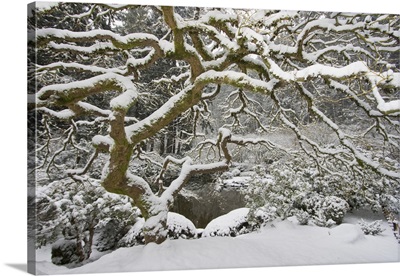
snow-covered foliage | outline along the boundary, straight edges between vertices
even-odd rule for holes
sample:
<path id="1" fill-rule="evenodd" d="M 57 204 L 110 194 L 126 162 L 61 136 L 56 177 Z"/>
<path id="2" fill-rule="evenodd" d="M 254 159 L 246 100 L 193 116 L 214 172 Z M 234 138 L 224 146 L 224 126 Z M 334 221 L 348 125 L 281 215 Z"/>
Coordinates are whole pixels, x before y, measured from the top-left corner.
<path id="1" fill-rule="evenodd" d="M 359 223 L 360 226 L 363 232 L 367 235 L 377 235 L 381 234 L 384 230 L 383 228 L 382 230 L 382 222 L 381 220 L 377 220 L 370 223 L 366 222 L 362 219 L 361 219 Z"/>
<path id="2" fill-rule="evenodd" d="M 90 204 L 81 204 L 83 187 L 77 187 L 69 204 L 63 205 L 59 198 L 45 198 L 41 207 L 49 209 L 50 218 L 58 207 L 80 220 L 97 208 L 98 201 L 114 202 L 111 194 L 124 195 L 130 198 L 144 218 L 143 233 L 145 243 L 162 243 L 168 236 L 167 214 L 177 195 L 194 175 L 227 171 L 236 158 L 246 161 L 262 160 L 261 166 L 273 165 L 249 186 L 248 199 L 252 217 L 259 216 L 264 222 L 275 217 L 287 218 L 297 209 L 299 220 L 325 225 L 340 222 L 349 206 L 394 206 L 399 197 L 399 114 L 400 69 L 398 61 L 399 21 L 395 15 L 359 14 L 318 12 L 259 11 L 185 7 L 61 3 L 32 12 L 36 16 L 29 19 L 29 98 L 30 118 L 37 134 L 37 163 L 29 170 L 48 173 L 63 184 L 69 178 L 79 184 L 92 178 L 108 192 L 89 199 Z M 310 208 L 297 208 L 293 203 L 302 202 Z M 188 235 L 183 224 L 184 228 L 173 228 L 183 235 Z M 86 231 L 83 225 L 71 235 Z M 136 238 L 127 238 L 126 244 L 134 244 Z M 79 206 L 80 210 L 70 209 L 64 206 Z M 232 170 L 232 176 L 237 176 L 238 171 Z"/>
<path id="3" fill-rule="evenodd" d="M 169 239 L 188 239 L 197 238 L 198 232 L 196 228 L 190 220 L 179 214 L 171 212 L 169 212 L 167 220 L 168 234 Z M 145 242 L 144 237 L 143 227 L 145 222 L 143 218 L 139 218 L 136 222 L 130 229 L 123 238 L 118 241 L 118 247 L 129 247 L 146 243 Z"/>
<path id="4" fill-rule="evenodd" d="M 108 193 L 99 185 L 98 181 L 94 180 L 81 183 L 66 179 L 52 182 L 38 188 L 36 201 L 37 213 L 37 231 L 36 246 L 39 248 L 48 244 L 57 243 L 55 261 L 63 263 L 61 253 L 67 250 L 74 249 L 74 252 L 66 253 L 76 255 L 76 258 L 67 258 L 74 262 L 81 262 L 90 257 L 93 246 L 99 247 L 99 251 L 114 249 L 118 241 L 118 237 L 125 228 L 132 223 L 139 214 L 137 209 L 132 204 L 131 200 L 127 197 Z M 113 235 L 109 235 L 111 219 Z"/>
<path id="5" fill-rule="evenodd" d="M 202 233 L 202 237 L 211 237 L 222 236 L 235 237 L 239 235 L 251 232 L 256 228 L 256 225 L 250 222 L 249 221 L 249 208 L 241 208 L 232 211 L 225 215 L 219 217 L 211 221 L 206 227 Z"/>
<path id="6" fill-rule="evenodd" d="M 315 193 L 311 194 L 307 194 L 304 196 L 299 196 L 294 204 L 296 208 L 293 212 L 298 219 L 301 224 L 315 224 L 319 226 L 331 226 L 335 224 L 339 224 L 342 222 L 345 215 L 349 209 L 348 203 L 344 200 L 338 197 L 334 196 L 325 196 L 325 197 Z"/>
<path id="7" fill-rule="evenodd" d="M 169 212 L 168 215 L 167 221 L 168 233 L 168 237 L 175 239 L 182 238 L 184 239 L 197 238 L 197 230 L 193 223 L 189 220 L 183 216 L 179 214 L 171 212 Z"/>
<path id="8" fill-rule="evenodd" d="M 299 159 L 297 163 L 295 159 L 284 164 L 279 162 L 270 166 L 270 174 L 267 173 L 265 167 L 258 166 L 254 169 L 258 172 L 253 178 L 247 190 L 245 191 L 247 204 L 252 209 L 251 213 L 254 220 L 263 223 L 268 222 L 278 217 L 284 219 L 294 215 L 301 224 L 313 224 L 321 226 L 330 226 L 341 223 L 347 211 L 349 211 L 350 207 L 346 200 L 333 194 L 341 194 L 340 190 L 327 193 L 316 186 L 315 181 L 319 177 L 313 169 L 307 165 L 306 159 Z"/>
<path id="9" fill-rule="evenodd" d="M 52 244 L 51 255 L 51 260 L 53 264 L 58 265 L 67 265 L 73 263 L 78 263 L 82 262 L 79 255 L 78 254 L 78 247 L 76 241 L 72 240 L 66 240 L 62 239 L 55 242 L 57 243 Z"/>

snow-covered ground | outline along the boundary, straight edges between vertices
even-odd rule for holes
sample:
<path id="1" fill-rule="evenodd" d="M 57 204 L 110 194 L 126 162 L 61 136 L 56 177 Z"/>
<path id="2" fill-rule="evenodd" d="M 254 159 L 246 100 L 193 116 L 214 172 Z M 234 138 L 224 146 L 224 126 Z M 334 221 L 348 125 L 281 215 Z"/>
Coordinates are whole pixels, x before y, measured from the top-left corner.
<path id="1" fill-rule="evenodd" d="M 392 231 L 382 216 L 363 211 L 347 216 L 343 224 L 330 228 L 298 225 L 295 220 L 290 220 L 271 223 L 260 231 L 235 237 L 210 237 L 193 240 L 168 240 L 160 245 L 152 244 L 127 248 L 121 248 L 94 261 L 78 268 L 70 269 L 52 264 L 50 258 L 50 251 L 46 249 L 38 250 L 37 274 L 61 274 L 141 271 L 150 270 L 171 270 L 217 268 L 254 267 L 300 265 L 387 262 L 400 262 L 400 246 L 395 239 Z M 361 219 L 371 221 L 382 218 L 382 226 L 385 230 L 382 234 L 375 236 L 364 235 L 357 223 Z"/>

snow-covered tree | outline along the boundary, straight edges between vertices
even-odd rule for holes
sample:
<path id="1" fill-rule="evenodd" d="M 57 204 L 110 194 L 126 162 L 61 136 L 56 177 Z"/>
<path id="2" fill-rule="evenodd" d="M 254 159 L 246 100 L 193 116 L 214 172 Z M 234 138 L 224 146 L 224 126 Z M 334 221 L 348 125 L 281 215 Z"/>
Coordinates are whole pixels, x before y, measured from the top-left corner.
<path id="1" fill-rule="evenodd" d="M 90 173 L 91 166 L 100 155 L 108 157 L 99 180 L 107 192 L 129 196 L 145 218 L 144 228 L 145 243 L 162 243 L 167 237 L 167 213 L 176 196 L 193 175 L 227 170 L 235 157 L 233 152 L 236 148 L 258 145 L 290 156 L 291 150 L 271 138 L 276 130 L 291 130 L 295 145 L 314 161 L 319 174 L 328 175 L 352 174 L 357 178 L 368 178 L 371 173 L 398 185 L 400 176 L 395 161 L 399 154 L 400 74 L 399 54 L 400 22 L 394 15 L 286 11 L 159 7 L 101 4 L 73 4 L 63 3 L 48 9 L 35 11 L 39 21 L 49 13 L 54 17 L 53 22 L 34 22 L 29 34 L 30 47 L 38 50 L 31 51 L 29 66 L 39 89 L 29 93 L 29 107 L 45 120 L 37 120 L 40 133 L 50 144 L 59 133 L 54 133 L 46 126 L 49 120 L 67 128 L 60 151 L 53 152 L 49 146 L 40 146 L 41 151 L 49 149 L 47 164 L 62 166 L 56 159 L 72 149 L 85 157 L 78 162 L 66 156 L 63 169 L 70 178 L 77 179 Z M 175 136 L 195 149 L 203 157 L 196 159 L 187 153 L 183 157 L 165 156 L 160 161 L 146 144 L 165 130 L 178 132 Z M 152 178 L 145 178 L 131 169 L 137 162 L 147 162 L 159 167 L 159 172 Z M 306 127 L 312 124 L 324 125 L 327 135 L 334 137 L 334 143 L 328 146 L 321 143 L 318 135 L 311 134 Z M 208 134 L 201 132 L 201 126 L 211 118 L 216 110 L 220 116 L 216 119 L 226 122 L 219 129 Z M 136 12 L 144 16 L 126 34 L 122 27 L 124 15 Z M 170 167 L 180 167 L 180 173 L 172 182 L 166 183 L 164 178 Z M 77 142 L 78 135 L 91 142 L 91 152 L 81 152 Z M 244 129 L 250 126 L 258 131 L 260 138 L 245 138 Z M 179 128 L 180 118 L 193 119 L 191 130 Z M 165 72 L 157 75 L 159 65 L 167 61 L 173 61 Z M 162 90 L 162 97 L 156 96 L 150 87 L 157 87 Z M 221 109 L 212 103 L 224 101 Z M 150 31 L 149 24 L 157 27 L 157 32 Z M 231 94 L 222 94 L 229 87 Z"/>

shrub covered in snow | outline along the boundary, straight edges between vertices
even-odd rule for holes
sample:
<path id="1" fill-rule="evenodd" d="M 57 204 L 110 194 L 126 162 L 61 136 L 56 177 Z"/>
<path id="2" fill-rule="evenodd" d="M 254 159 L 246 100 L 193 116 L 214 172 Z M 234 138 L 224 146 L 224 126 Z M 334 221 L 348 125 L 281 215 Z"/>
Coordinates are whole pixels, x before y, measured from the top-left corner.
<path id="1" fill-rule="evenodd" d="M 177 213 L 169 212 L 167 217 L 168 235 L 169 239 L 180 239 L 178 238 L 188 239 L 197 238 L 198 232 L 196 228 L 192 222 L 185 217 Z M 129 247 L 137 245 L 144 244 L 144 238 L 143 227 L 145 220 L 142 218 L 138 218 L 134 225 L 130 229 L 125 235 L 125 236 L 120 239 L 118 243 L 118 247 Z"/>
<path id="2" fill-rule="evenodd" d="M 197 232 L 196 228 L 192 222 L 182 215 L 176 213 L 170 212 L 169 211 L 167 220 L 168 232 L 168 237 L 173 239 L 184 238 L 182 239 L 196 238 L 197 236 Z"/>
<path id="3" fill-rule="evenodd" d="M 284 219 L 295 214 L 300 224 L 312 224 L 324 226 L 341 223 L 347 210 L 368 207 L 375 211 L 385 208 L 396 214 L 400 213 L 400 193 L 398 181 L 382 177 L 365 168 L 362 173 L 354 173 L 337 159 L 329 157 L 324 158 L 324 169 L 318 168 L 313 160 L 303 153 L 299 153 L 293 158 L 286 159 L 283 155 L 278 161 L 254 168 L 255 174 L 249 183 L 249 187 L 245 192 L 247 205 L 254 215 L 261 210 L 268 209 L 266 219 L 277 217 Z M 374 160 L 384 157 L 365 151 L 365 154 Z M 400 167 L 397 161 L 385 157 L 386 162 L 392 162 L 394 167 Z M 334 171 L 340 171 L 340 174 L 328 174 L 325 169 L 330 168 Z M 325 149 L 330 149 L 328 144 Z"/>
<path id="4" fill-rule="evenodd" d="M 300 225 L 305 225 L 309 224 L 311 217 L 309 213 L 300 209 L 295 212 L 295 215 Z"/>
<path id="5" fill-rule="evenodd" d="M 253 169 L 256 173 L 252 178 L 249 184 L 248 188 L 245 192 L 245 199 L 251 211 L 250 217 L 259 223 L 265 223 L 279 217 L 279 218 L 284 219 L 292 215 L 293 211 L 293 204 L 296 197 L 304 191 L 309 189 L 307 182 L 300 177 L 297 177 L 296 173 L 290 167 L 272 165 L 269 169 L 268 174 L 266 167 L 261 166 L 257 166 Z"/>
<path id="6" fill-rule="evenodd" d="M 278 217 L 282 219 L 295 215 L 301 225 L 312 224 L 322 226 L 331 226 L 334 224 L 340 224 L 349 208 L 349 204 L 343 199 L 337 196 L 331 195 L 327 195 L 315 188 L 315 179 L 319 177 L 315 168 L 313 168 L 312 163 L 308 163 L 302 159 L 295 159 L 284 163 L 278 162 L 270 166 L 268 174 L 266 167 L 258 166 L 255 169 L 256 173 L 251 180 L 245 196 L 247 204 L 251 211 L 249 216 L 257 223 L 265 223 Z"/>
<path id="7" fill-rule="evenodd" d="M 56 264 L 57 265 L 63 265 L 80 262 L 80 257 L 78 254 L 76 241 L 72 240 L 61 239 L 52 245 L 51 252 L 51 257 L 52 263 Z"/>
<path id="8" fill-rule="evenodd" d="M 59 240 L 69 240 L 68 246 L 65 245 L 54 248 L 56 255 L 65 254 L 60 252 L 68 251 L 74 248 L 75 252 L 73 255 L 79 255 L 78 261 L 72 258 L 63 258 L 55 257 L 54 259 L 57 264 L 67 259 L 73 262 L 81 262 L 89 258 L 92 251 L 92 246 L 96 246 L 99 251 L 103 251 L 117 248 L 118 240 L 125 234 L 127 225 L 130 225 L 139 214 L 138 209 L 132 206 L 130 199 L 128 197 L 107 193 L 97 180 L 91 179 L 81 182 L 76 182 L 69 179 L 65 179 L 52 182 L 37 188 L 36 208 L 37 206 L 37 233 L 36 246 L 39 248 L 49 243 L 53 243 Z M 74 241 L 75 246 L 69 244 Z"/>
<path id="9" fill-rule="evenodd" d="M 342 222 L 345 215 L 349 209 L 348 203 L 344 200 L 338 197 L 334 196 L 323 196 L 314 192 L 303 195 L 297 197 L 294 204 L 295 209 L 294 214 L 297 218 L 300 224 L 314 224 L 320 226 L 326 226 L 328 227 L 334 224 L 339 224 Z"/>
<path id="10" fill-rule="evenodd" d="M 324 213 L 324 215 L 329 221 L 329 219 L 333 220 L 336 224 L 341 224 L 345 215 L 349 209 L 349 204 L 344 200 L 338 197 L 334 196 L 328 196 L 326 197 L 325 197 L 322 204 L 322 208 Z"/>
<path id="11" fill-rule="evenodd" d="M 250 208 L 241 208 L 232 211 L 227 214 L 221 216 L 216 218 L 209 223 L 206 227 L 202 233 L 202 237 L 228 236 L 233 237 L 253 231 L 256 227 L 255 223 L 249 222 L 249 214 Z"/>
<path id="12" fill-rule="evenodd" d="M 364 234 L 369 235 L 377 235 L 381 234 L 384 230 L 381 226 L 382 221 L 381 220 L 377 220 L 370 223 L 367 222 L 362 219 L 358 222 Z"/>
<path id="13" fill-rule="evenodd" d="M 109 219 L 105 219 L 103 223 L 99 224 L 96 228 L 96 232 L 98 233 L 97 238 L 95 242 L 96 249 L 101 252 L 111 250 L 118 248 L 118 244 L 120 239 L 127 233 L 128 229 L 126 223 L 115 218 L 111 218 Z"/>

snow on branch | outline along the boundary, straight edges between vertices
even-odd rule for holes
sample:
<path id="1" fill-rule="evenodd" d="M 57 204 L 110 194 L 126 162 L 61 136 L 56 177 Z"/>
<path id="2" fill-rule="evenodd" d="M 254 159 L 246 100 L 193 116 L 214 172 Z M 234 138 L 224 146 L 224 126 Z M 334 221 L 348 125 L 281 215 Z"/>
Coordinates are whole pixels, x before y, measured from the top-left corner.
<path id="1" fill-rule="evenodd" d="M 86 54 L 91 54 L 99 52 L 100 53 L 111 51 L 116 51 L 119 49 L 116 47 L 111 43 L 103 42 L 99 42 L 95 43 L 90 46 L 80 46 L 71 44 L 63 43 L 56 43 L 52 41 L 48 42 L 48 46 L 52 49 L 60 51 L 64 51 L 75 52 Z"/>
<path id="2" fill-rule="evenodd" d="M 400 114 L 400 100 L 394 100 L 389 102 L 385 102 L 378 94 L 377 96 L 376 95 L 378 101 L 379 98 L 377 109 L 380 111 L 384 114 Z"/>
<path id="3" fill-rule="evenodd" d="M 97 157 L 99 153 L 99 149 L 96 148 L 96 149 L 86 164 L 83 168 L 75 169 L 70 169 L 66 170 L 66 172 L 70 177 L 74 179 L 74 176 L 79 176 L 85 174 L 90 168 L 94 161 Z"/>
<path id="4" fill-rule="evenodd" d="M 348 65 L 340 68 L 336 67 L 328 66 L 320 64 L 315 64 L 300 70 L 291 71 L 287 72 L 283 70 L 271 59 L 267 59 L 266 61 L 269 65 L 271 71 L 274 76 L 280 79 L 287 81 L 303 82 L 310 78 L 325 77 L 339 80 L 346 78 L 350 78 L 359 74 L 367 74 L 371 70 L 366 66 L 364 62 L 360 61 L 355 62 Z"/>
<path id="5" fill-rule="evenodd" d="M 294 18 L 298 16 L 298 13 L 294 11 L 279 11 L 276 13 L 274 13 L 268 16 L 267 17 L 263 16 L 259 19 L 257 18 L 257 14 L 253 17 L 256 17 L 254 18 L 260 20 L 267 26 L 271 26 L 275 25 L 279 22 L 284 20 L 288 20 Z"/>
<path id="6" fill-rule="evenodd" d="M 316 106 L 314 102 L 313 95 L 303 86 L 299 85 L 299 90 L 304 96 L 310 100 L 312 106 L 311 107 L 312 111 L 328 125 L 337 135 L 342 145 L 349 149 L 353 154 L 358 165 L 362 166 L 366 165 L 380 174 L 392 178 L 400 178 L 400 173 L 395 171 L 391 171 L 381 166 L 382 165 L 378 162 L 370 159 L 357 148 L 351 141 L 348 137 L 348 135 L 343 132 L 337 124 L 336 124 L 318 108 Z"/>
<path id="7" fill-rule="evenodd" d="M 114 145 L 114 141 L 111 137 L 107 136 L 99 135 L 95 135 L 92 139 L 92 143 L 95 148 L 101 148 L 106 151 L 109 151 L 109 148 L 113 146 Z"/>
<path id="8" fill-rule="evenodd" d="M 195 105 L 201 98 L 201 92 L 204 86 L 208 84 L 229 84 L 241 88 L 250 90 L 256 92 L 261 92 L 267 95 L 277 85 L 278 81 L 275 79 L 268 82 L 252 78 L 243 73 L 228 71 L 219 72 L 212 70 L 210 70 L 197 77 L 194 84 L 187 86 L 178 93 L 167 100 L 161 107 L 146 118 L 134 124 L 127 126 L 125 130 L 128 140 L 133 141 L 142 140 L 150 137 L 165 126 L 171 121 L 172 116 L 176 116 L 176 112 L 181 113 Z"/>
<path id="9" fill-rule="evenodd" d="M 40 107 L 36 109 L 39 111 L 41 111 L 51 116 L 59 119 L 66 120 L 73 118 L 75 115 L 76 114 L 72 111 L 68 109 L 66 109 L 59 111 L 54 111 L 48 108 L 44 107 Z"/>
<path id="10" fill-rule="evenodd" d="M 118 68 L 105 68 L 92 65 L 86 65 L 75 62 L 68 63 L 62 62 L 56 62 L 47 65 L 43 65 L 43 66 L 38 65 L 37 68 L 36 72 L 51 71 L 59 69 L 67 69 L 78 70 L 96 73 L 114 73 L 124 75 L 126 72 L 126 70 L 122 70 Z"/>
<path id="11" fill-rule="evenodd" d="M 44 105 L 48 102 L 58 105 L 63 106 L 77 102 L 93 94 L 97 94 L 102 92 L 114 90 L 128 93 L 130 98 L 136 96 L 136 89 L 131 80 L 131 77 L 124 77 L 118 74 L 112 73 L 107 73 L 84 80 L 63 84 L 56 84 L 45 86 L 37 92 L 37 102 L 38 106 Z"/>
<path id="12" fill-rule="evenodd" d="M 287 152 L 287 149 L 283 148 L 282 146 L 267 139 L 257 138 L 243 138 L 235 136 L 232 136 L 231 140 L 230 138 L 230 143 L 235 144 L 241 146 L 245 146 L 249 144 L 254 145 L 262 145 L 268 148 L 269 149 L 276 149 L 280 150 L 284 152 Z"/>
<path id="13" fill-rule="evenodd" d="M 378 88 L 381 85 L 390 85 L 395 87 L 400 88 L 400 73 L 395 74 L 390 70 L 381 75 L 370 73 L 367 78 L 369 79 L 372 85 L 372 92 L 377 102 L 377 108 L 381 113 L 386 114 L 391 114 L 398 115 L 400 112 L 400 100 L 394 100 L 386 102 L 381 95 Z"/>
<path id="14" fill-rule="evenodd" d="M 226 71 L 218 72 L 213 70 L 209 70 L 199 76 L 196 80 L 196 82 L 201 83 L 206 83 L 227 84 L 232 85 L 236 87 L 245 89 L 250 90 L 256 92 L 261 92 L 267 94 L 274 89 L 275 85 L 279 82 L 275 79 L 268 82 L 262 81 L 264 80 L 255 79 L 251 77 L 246 74 L 237 72 L 230 71 Z"/>
<path id="15" fill-rule="evenodd" d="M 111 41 L 115 47 L 126 49 L 131 49 L 135 47 L 144 46 L 156 46 L 157 48 L 158 42 L 158 38 L 152 34 L 142 33 L 127 34 L 125 37 L 108 30 L 93 30 L 85 32 L 77 32 L 52 28 L 47 28 L 45 29 L 39 29 L 34 32 L 30 38 L 30 40 L 36 39 L 39 44 L 40 45 L 47 42 L 54 41 L 62 41 L 79 42 L 84 41 L 86 42 L 99 40 L 103 39 Z"/>
<path id="16" fill-rule="evenodd" d="M 206 23 L 221 22 L 234 22 L 238 20 L 237 15 L 233 14 L 224 13 L 220 11 L 216 10 L 211 10 L 213 11 L 209 11 L 198 20 L 199 22 Z"/>
<path id="17" fill-rule="evenodd" d="M 167 167 L 169 163 L 182 164 L 181 170 L 179 175 L 161 195 L 162 200 L 168 202 L 168 204 L 172 204 L 173 200 L 177 194 L 183 187 L 193 174 L 197 174 L 210 173 L 214 172 L 227 170 L 232 158 L 231 154 L 229 152 L 228 145 L 231 141 L 231 133 L 229 129 L 220 128 L 218 134 L 218 138 L 216 144 L 220 149 L 223 153 L 223 160 L 206 164 L 193 164 L 193 160 L 189 157 L 186 157 L 182 159 L 178 159 L 168 156 L 164 164 L 165 168 Z M 163 171 L 159 174 L 162 176 Z"/>
<path id="18" fill-rule="evenodd" d="M 84 102 L 82 102 L 80 101 L 75 104 L 87 113 L 93 113 L 99 116 L 102 116 L 107 117 L 111 115 L 111 111 L 109 110 L 104 110 L 94 105 Z"/>

